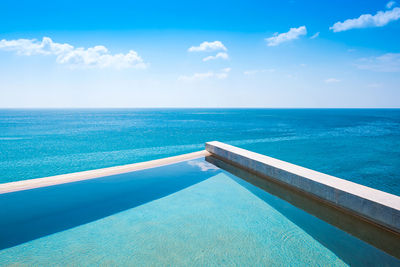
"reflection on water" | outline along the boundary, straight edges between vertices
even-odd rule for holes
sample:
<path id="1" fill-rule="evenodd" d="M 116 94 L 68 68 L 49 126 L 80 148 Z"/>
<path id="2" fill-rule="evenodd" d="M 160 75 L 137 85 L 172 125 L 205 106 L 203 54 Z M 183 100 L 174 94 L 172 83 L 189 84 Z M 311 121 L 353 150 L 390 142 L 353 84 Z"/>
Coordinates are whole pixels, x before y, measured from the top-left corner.
<path id="1" fill-rule="evenodd" d="M 199 172 L 196 164 L 191 165 L 184 162 L 166 166 L 105 177 L 47 187 L 9 193 L 0 195 L 0 250 L 15 245 L 91 222 L 163 197 L 202 181 L 217 171 L 215 168 Z M 190 162 L 200 162 L 197 164 L 212 165 L 202 160 L 194 160 Z M 184 178 L 178 175 L 184 173 Z"/>
<path id="2" fill-rule="evenodd" d="M 308 213 L 324 215 L 334 221 L 339 215 L 321 208 L 295 192 L 233 168 L 210 158 L 202 158 L 156 168 L 73 183 L 4 194 L 0 195 L 0 265 L 23 265 L 36 266 L 71 265 L 160 266 L 263 266 L 267 265 L 294 266 L 342 266 L 348 264 L 354 266 L 376 265 L 385 266 L 396 266 L 400 263 L 397 259 Z M 345 225 L 353 222 L 350 218 L 342 217 Z M 361 231 L 369 232 L 370 228 L 360 227 Z M 381 238 L 382 242 L 396 242 L 390 240 Z"/>
<path id="3" fill-rule="evenodd" d="M 333 229 L 332 225 L 350 234 L 365 241 L 382 250 L 400 259 L 400 235 L 391 231 L 365 221 L 361 218 L 340 210 L 332 206 L 312 198 L 301 192 L 290 188 L 283 184 L 275 182 L 272 178 L 263 178 L 259 176 L 225 162 L 212 156 L 210 156 L 205 159 L 216 166 L 233 174 L 241 179 L 235 180 L 244 186 L 261 198 L 265 199 L 278 210 L 295 223 L 304 229 L 317 240 L 345 258 L 347 262 L 352 262 L 355 258 L 352 250 L 342 249 L 347 245 L 341 244 L 340 240 L 344 240 L 343 236 L 345 232 L 337 231 L 333 234 L 327 234 L 322 230 L 323 226 Z M 312 216 L 296 216 L 293 211 L 299 211 L 294 209 L 287 209 L 285 205 L 280 204 L 276 201 L 272 201 L 270 195 L 264 193 L 267 192 L 282 199 L 306 212 L 327 222 L 331 225 L 323 224 L 314 227 L 312 221 L 315 220 Z M 250 187 L 249 183 L 255 185 Z"/>

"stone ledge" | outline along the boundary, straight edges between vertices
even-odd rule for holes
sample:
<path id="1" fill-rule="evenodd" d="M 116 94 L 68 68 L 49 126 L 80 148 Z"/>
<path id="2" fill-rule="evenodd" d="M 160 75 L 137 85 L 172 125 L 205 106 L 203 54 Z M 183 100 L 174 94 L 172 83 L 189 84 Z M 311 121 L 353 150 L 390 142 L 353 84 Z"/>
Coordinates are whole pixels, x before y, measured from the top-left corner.
<path id="1" fill-rule="evenodd" d="M 0 184 L 0 194 L 8 193 L 42 187 L 50 186 L 67 183 L 91 179 L 135 171 L 158 167 L 179 162 L 202 157 L 209 155 L 207 151 L 203 150 L 201 151 L 165 158 L 144 162 L 131 164 L 112 167 L 92 170 L 73 173 L 59 175 L 48 177 L 25 180 Z"/>
<path id="2" fill-rule="evenodd" d="M 355 183 L 286 162 L 216 141 L 206 143 L 206 150 L 212 154 L 235 165 L 256 173 L 275 179 L 288 185 L 336 206 L 343 209 L 400 233 L 400 197 Z"/>

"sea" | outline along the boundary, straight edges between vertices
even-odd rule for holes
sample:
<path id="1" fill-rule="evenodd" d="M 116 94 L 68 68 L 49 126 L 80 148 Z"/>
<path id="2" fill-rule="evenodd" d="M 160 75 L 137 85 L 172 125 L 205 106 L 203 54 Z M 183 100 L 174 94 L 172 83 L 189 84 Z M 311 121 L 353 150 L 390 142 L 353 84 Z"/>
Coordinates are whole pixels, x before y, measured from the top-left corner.
<path id="1" fill-rule="evenodd" d="M 400 109 L 220 109 L 0 109 L 0 183 L 4 183 L 120 165 L 145 161 L 202 150 L 206 141 L 220 141 L 306 167 L 396 195 L 400 195 Z"/>

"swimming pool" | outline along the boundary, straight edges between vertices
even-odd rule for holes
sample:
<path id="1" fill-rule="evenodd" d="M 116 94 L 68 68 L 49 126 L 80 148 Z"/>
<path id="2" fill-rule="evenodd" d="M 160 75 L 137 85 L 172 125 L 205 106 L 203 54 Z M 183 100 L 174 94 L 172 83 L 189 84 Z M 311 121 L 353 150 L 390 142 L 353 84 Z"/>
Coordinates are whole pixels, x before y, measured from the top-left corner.
<path id="1" fill-rule="evenodd" d="M 400 265 L 399 260 L 331 224 L 291 203 L 292 195 L 275 193 L 277 189 L 268 184 L 262 189 L 242 177 L 249 177 L 246 173 L 240 175 L 210 159 L 198 158 L 164 166 L 122 174 L 4 194 L 0 196 L 0 265 L 35 265 L 39 266 L 76 265 L 196 266 L 229 265 L 243 266 L 278 265 L 292 266 L 327 265 L 370 265 L 391 266 Z"/>

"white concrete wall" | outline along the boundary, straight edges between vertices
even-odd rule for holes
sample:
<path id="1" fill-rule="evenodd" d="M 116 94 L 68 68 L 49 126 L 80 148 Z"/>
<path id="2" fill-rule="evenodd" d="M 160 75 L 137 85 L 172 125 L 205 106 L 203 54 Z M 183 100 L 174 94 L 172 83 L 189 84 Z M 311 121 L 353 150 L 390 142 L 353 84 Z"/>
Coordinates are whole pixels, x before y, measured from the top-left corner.
<path id="1" fill-rule="evenodd" d="M 158 167 L 192 159 L 208 156 L 209 154 L 206 150 L 170 157 L 150 161 L 125 165 L 106 168 L 92 170 L 73 173 L 59 175 L 48 177 L 25 180 L 0 184 L 0 194 L 8 193 L 25 190 L 56 185 L 61 184 L 91 179 L 125 173 L 141 170 Z"/>
<path id="2" fill-rule="evenodd" d="M 206 150 L 221 159 L 253 172 L 272 178 L 336 206 L 342 208 L 400 233 L 400 197 L 332 176 L 328 175 L 279 160 L 243 149 L 219 142 L 215 141 L 206 143 Z"/>

